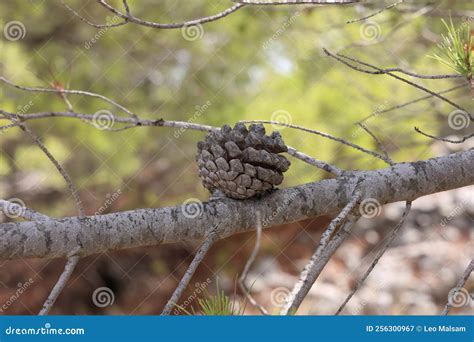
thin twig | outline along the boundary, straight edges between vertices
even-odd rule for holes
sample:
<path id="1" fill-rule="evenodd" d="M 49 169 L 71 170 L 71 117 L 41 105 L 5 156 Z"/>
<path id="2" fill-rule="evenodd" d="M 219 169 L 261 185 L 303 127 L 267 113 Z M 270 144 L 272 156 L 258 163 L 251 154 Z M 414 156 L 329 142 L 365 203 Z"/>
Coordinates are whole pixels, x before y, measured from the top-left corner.
<path id="1" fill-rule="evenodd" d="M 118 117 L 114 115 L 112 117 L 114 122 L 130 124 L 124 127 L 115 129 L 109 128 L 104 128 L 104 130 L 115 131 L 121 131 L 126 129 L 144 126 L 153 126 L 174 127 L 182 129 L 191 129 L 201 131 L 214 131 L 219 130 L 219 128 L 211 126 L 187 122 L 158 120 L 148 120 L 144 119 L 132 120 L 128 118 Z M 337 141 L 363 152 L 367 153 L 383 160 L 389 163 L 385 156 L 372 151 L 367 150 L 359 146 L 342 139 L 314 130 L 294 125 L 290 125 L 274 121 L 254 120 L 240 121 L 244 123 L 268 123 L 285 126 L 305 131 L 319 135 L 332 140 Z M 26 115 L 15 114 L 23 121 L 51 117 L 62 117 L 77 118 L 87 122 L 94 122 L 94 116 L 89 114 L 85 114 L 73 112 L 43 112 L 39 113 L 30 113 Z M 311 157 L 291 147 L 288 147 L 288 153 L 293 156 L 312 165 L 317 167 L 337 176 L 342 175 L 343 171 L 337 167 Z M 13 114 L 1 109 L 0 114 L 11 115 Z M 7 128 L 14 127 L 13 124 Z"/>
<path id="2" fill-rule="evenodd" d="M 300 130 L 319 135 L 326 138 L 339 142 L 343 144 L 351 147 L 357 150 L 371 155 L 387 162 L 388 162 L 384 156 L 376 152 L 368 150 L 360 146 L 345 140 L 341 138 L 335 137 L 329 134 L 297 125 L 289 124 L 281 122 L 268 120 L 243 120 L 239 122 L 246 123 L 259 123 L 277 125 L 288 127 Z"/>
<path id="3" fill-rule="evenodd" d="M 3 114 L 13 122 L 18 124 L 21 129 L 29 135 L 34 142 L 54 165 L 65 181 L 74 199 L 80 216 L 85 217 L 85 212 L 77 190 L 68 174 L 61 165 L 54 157 L 38 137 L 29 129 L 27 125 L 19 121 L 19 116 L 14 114 L 13 115 L 7 112 L 0 110 Z M 67 282 L 71 276 L 79 260 L 79 257 L 72 254 L 67 261 L 64 269 L 57 282 L 43 305 L 39 315 L 47 315 L 64 288 Z"/>
<path id="4" fill-rule="evenodd" d="M 417 12 L 413 13 L 407 18 L 401 17 L 404 19 L 396 24 L 391 26 L 390 30 L 380 37 L 375 39 L 375 41 L 370 40 L 361 42 L 355 42 L 350 44 L 342 49 L 340 50 L 346 50 L 353 47 L 363 47 L 376 44 L 379 44 L 388 40 L 393 36 L 400 30 L 407 25 L 413 20 L 421 16 L 423 16 L 429 13 L 434 9 L 433 4 L 429 4 L 421 8 Z"/>
<path id="5" fill-rule="evenodd" d="M 394 78 L 412 86 L 416 88 L 424 91 L 440 99 L 454 107 L 461 110 L 465 112 L 470 116 L 471 120 L 473 119 L 470 113 L 462 107 L 443 96 L 427 88 L 417 84 L 408 80 L 383 69 L 377 67 L 365 62 L 363 62 L 354 58 L 342 55 L 343 54 L 334 54 L 330 52 L 324 48 L 324 52 L 329 56 L 337 60 L 347 66 L 357 71 L 365 73 L 377 75 L 384 74 Z M 364 69 L 356 66 L 344 60 L 344 59 L 372 68 L 377 71 L 376 72 Z M 437 76 L 429 76 L 429 78 L 434 77 L 443 76 L 440 78 L 445 78 L 450 75 L 439 75 Z M 394 71 L 400 71 L 398 70 L 391 70 Z"/>
<path id="6" fill-rule="evenodd" d="M 10 128 L 17 127 L 21 124 L 18 123 L 10 123 L 12 124 L 3 125 L 5 126 L 0 126 L 0 131 L 6 130 Z"/>
<path id="7" fill-rule="evenodd" d="M 346 24 L 348 24 L 363 21 L 373 17 L 385 11 L 395 7 L 401 3 L 403 3 L 404 0 L 400 0 L 387 6 L 369 15 L 362 17 L 363 18 L 354 19 L 347 21 Z"/>
<path id="8" fill-rule="evenodd" d="M 394 163 L 392 159 L 390 157 L 385 147 L 377 137 L 366 125 L 362 123 L 358 123 L 359 126 L 373 138 L 376 143 L 378 147 L 383 153 L 389 165 L 394 165 Z"/>
<path id="9" fill-rule="evenodd" d="M 105 28 L 109 28 L 116 27 L 124 25 L 128 23 L 127 20 L 125 20 L 119 23 L 113 24 L 97 24 L 90 21 L 84 17 L 75 10 L 65 3 L 64 0 L 61 0 L 61 2 L 65 8 L 71 12 L 82 21 L 91 26 L 102 29 Z"/>
<path id="10" fill-rule="evenodd" d="M 353 296 L 364 283 L 367 278 L 370 274 L 386 251 L 390 246 L 397 235 L 404 222 L 410 211 L 412 202 L 407 200 L 406 206 L 401 218 L 397 224 L 393 229 L 385 243 L 378 253 L 370 266 L 361 279 L 359 280 L 354 288 L 344 301 L 334 315 L 339 315 L 345 307 L 346 305 Z"/>
<path id="11" fill-rule="evenodd" d="M 417 98 L 401 104 L 390 107 L 386 109 L 380 111 L 376 111 L 357 122 L 357 123 L 361 123 L 371 118 L 372 117 L 387 113 L 395 110 L 400 109 L 419 102 L 429 99 L 434 96 L 430 94 L 425 96 Z M 464 84 L 460 85 L 458 85 L 439 92 L 437 94 L 441 95 L 442 94 L 448 93 L 459 89 L 465 88 L 467 86 Z"/>
<path id="12" fill-rule="evenodd" d="M 19 116 L 2 110 L 0 112 L 8 117 L 11 121 L 19 126 L 22 130 L 28 134 L 33 141 L 43 152 L 46 156 L 52 163 L 61 175 L 65 181 L 76 203 L 80 215 L 85 216 L 84 210 L 79 196 L 77 190 L 74 185 L 70 177 L 61 165 L 50 152 L 38 137 L 29 129 L 27 125 L 19 121 Z"/>
<path id="13" fill-rule="evenodd" d="M 204 258 L 207 253 L 218 237 L 218 227 L 215 227 L 209 234 L 199 249 L 178 285 L 166 305 L 161 314 L 162 315 L 169 315 L 178 302 L 181 296 L 185 290 L 195 272 L 197 268 Z"/>
<path id="14" fill-rule="evenodd" d="M 316 159 L 296 150 L 295 148 L 288 146 L 287 145 L 288 149 L 287 153 L 294 157 L 299 159 L 307 163 L 323 170 L 336 176 L 337 177 L 342 175 L 344 171 L 340 169 L 335 166 L 332 165 Z"/>
<path id="15" fill-rule="evenodd" d="M 72 274 L 79 260 L 79 256 L 73 256 L 68 258 L 64 269 L 55 285 L 51 291 L 47 299 L 44 303 L 39 315 L 47 315 L 59 296 L 66 285 Z"/>
<path id="16" fill-rule="evenodd" d="M 123 111 L 127 114 L 132 118 L 138 120 L 137 115 L 125 107 L 110 99 L 102 95 L 91 92 L 79 90 L 56 89 L 52 88 L 31 87 L 23 86 L 16 84 L 2 76 L 0 76 L 0 81 L 1 81 L 11 86 L 20 90 L 28 91 L 33 92 L 47 92 L 63 94 L 81 95 L 98 98 L 110 104 Z"/>
<path id="17" fill-rule="evenodd" d="M 467 280 L 474 269 L 474 259 L 472 259 L 463 274 L 463 275 L 458 282 L 455 289 L 459 290 L 463 288 Z M 448 315 L 450 310 L 453 306 L 452 299 L 455 295 L 456 296 L 457 291 L 453 293 L 451 293 L 451 298 L 448 298 L 448 301 L 445 307 L 441 313 L 441 315 Z M 473 299 L 467 298 L 468 301 Z M 469 296 L 469 294 L 466 295 Z"/>
<path id="18" fill-rule="evenodd" d="M 445 142 L 456 144 L 458 144 L 462 143 L 471 138 L 474 137 L 474 133 L 464 136 L 460 139 L 459 140 L 455 140 L 444 138 L 434 136 L 424 132 L 420 129 L 418 127 L 414 127 L 414 130 L 420 134 L 421 134 L 432 139 Z"/>
<path id="19" fill-rule="evenodd" d="M 123 0 L 123 3 L 127 16 L 131 16 L 131 14 L 129 6 L 127 2 L 127 0 Z"/>
<path id="20" fill-rule="evenodd" d="M 361 198 L 361 194 L 357 192 L 354 196 L 341 211 L 337 217 L 333 219 L 328 227 L 322 235 L 317 249 L 324 250 L 327 246 L 328 242 L 329 242 L 331 237 L 335 231 L 350 213 L 355 206 Z"/>
<path id="21" fill-rule="evenodd" d="M 256 234 L 256 239 L 254 247 L 251 254 L 248 259 L 244 267 L 244 269 L 238 281 L 241 289 L 251 304 L 257 308 L 263 315 L 268 315 L 268 311 L 254 299 L 245 283 L 247 277 L 250 269 L 252 266 L 259 251 L 261 243 L 262 227 L 261 219 L 261 215 L 260 211 L 256 211 L 256 216 L 257 227 Z"/>
<path id="22" fill-rule="evenodd" d="M 355 70 L 368 74 L 374 75 L 378 75 L 389 74 L 395 72 L 402 73 L 416 78 L 425 79 L 443 79 L 460 78 L 464 78 L 464 76 L 459 74 L 453 74 L 431 75 L 424 75 L 408 71 L 398 67 L 390 68 L 380 68 L 366 62 L 361 61 L 352 57 L 346 56 L 339 53 L 335 54 L 330 53 L 328 50 L 323 48 L 323 51 L 331 57 L 335 58 L 338 57 L 343 58 L 362 65 L 372 68 L 377 71 L 372 71 L 364 69 L 338 59 L 339 61 Z"/>
<path id="23" fill-rule="evenodd" d="M 98 0 L 98 3 L 111 12 L 120 17 L 128 22 L 130 22 L 144 26 L 160 29 L 173 29 L 199 25 L 207 23 L 221 19 L 235 12 L 245 6 L 244 4 L 237 4 L 217 14 L 197 19 L 182 22 L 178 23 L 168 23 L 166 24 L 143 20 L 130 14 L 124 14 L 103 0 Z"/>
<path id="24" fill-rule="evenodd" d="M 464 78 L 464 76 L 459 74 L 451 74 L 429 75 L 425 75 L 412 72 L 403 69 L 398 67 L 394 68 L 392 68 L 380 69 L 383 70 L 372 74 L 386 74 L 392 72 L 397 72 L 405 74 L 409 76 L 410 76 L 421 79 L 429 79 L 433 80 L 438 79 L 453 79 L 451 78 L 457 79 Z"/>
<path id="25" fill-rule="evenodd" d="M 347 221 L 342 226 L 335 235 L 333 239 L 329 242 L 326 249 L 321 251 L 316 257 L 314 253 L 310 263 L 311 264 L 307 264 L 308 269 L 303 271 L 300 275 L 300 279 L 287 298 L 287 302 L 279 314 L 284 315 L 290 315 L 296 313 L 296 311 L 314 282 L 322 271 L 336 250 L 348 236 L 352 227 L 357 220 L 358 217 L 353 216 L 349 216 Z M 311 279 L 308 279 L 309 268 L 311 268 L 312 276 L 311 274 Z M 304 287 L 309 289 L 305 290 L 306 294 L 301 292 Z M 305 283 L 313 281 L 310 285 Z"/>
<path id="26" fill-rule="evenodd" d="M 356 193 L 351 200 L 336 217 L 331 222 L 327 229 L 322 235 L 317 248 L 301 273 L 299 279 L 288 296 L 285 304 L 281 311 L 282 315 L 294 314 L 297 310 L 308 293 L 314 283 L 333 254 L 348 234 L 352 226 L 358 218 L 349 215 L 352 210 L 361 198 L 361 193 Z M 335 233 L 336 230 L 348 216 L 346 223 Z"/>
<path id="27" fill-rule="evenodd" d="M 172 127 L 182 129 L 189 129 L 206 132 L 219 130 L 219 128 L 212 126 L 182 121 L 166 121 L 162 119 L 149 120 L 147 119 L 140 119 L 136 120 L 128 117 L 117 117 L 112 113 L 111 117 L 113 122 L 130 124 L 129 128 L 145 126 L 151 126 Z M 15 115 L 23 122 L 30 120 L 32 120 L 50 117 L 63 117 L 80 119 L 85 122 L 94 122 L 94 115 L 74 112 L 43 112 L 23 114 L 16 114 L 0 109 L 0 113 L 6 116 Z M 104 127 L 103 130 L 111 130 L 109 127 L 109 129 Z"/>

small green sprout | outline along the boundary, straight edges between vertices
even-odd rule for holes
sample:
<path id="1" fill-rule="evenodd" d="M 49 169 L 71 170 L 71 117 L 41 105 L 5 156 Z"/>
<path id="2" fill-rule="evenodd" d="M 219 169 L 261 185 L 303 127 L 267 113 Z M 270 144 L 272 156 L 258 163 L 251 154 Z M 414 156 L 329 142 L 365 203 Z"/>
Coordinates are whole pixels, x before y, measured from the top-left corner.
<path id="1" fill-rule="evenodd" d="M 175 305 L 179 310 L 188 315 L 198 315 L 198 313 L 208 316 L 216 316 L 239 315 L 243 315 L 246 307 L 247 301 L 245 300 L 243 304 L 240 306 L 236 299 L 232 299 L 226 295 L 224 291 L 219 288 L 218 281 L 216 290 L 217 294 L 213 295 L 206 293 L 206 297 L 197 299 L 198 303 L 198 312 L 192 306 L 191 308 L 191 312 L 187 310 L 183 307 L 179 305 Z"/>

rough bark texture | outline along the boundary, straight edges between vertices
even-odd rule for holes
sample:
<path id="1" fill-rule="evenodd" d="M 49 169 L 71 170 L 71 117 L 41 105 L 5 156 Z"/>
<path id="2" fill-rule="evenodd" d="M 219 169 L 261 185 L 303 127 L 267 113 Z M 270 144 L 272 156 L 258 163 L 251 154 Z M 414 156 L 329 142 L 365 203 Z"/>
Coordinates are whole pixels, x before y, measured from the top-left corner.
<path id="1" fill-rule="evenodd" d="M 136 210 L 82 218 L 72 217 L 39 221 L 6 223 L 0 224 L 0 259 L 9 259 L 31 257 L 51 258 L 68 256 L 79 248 L 77 255 L 83 256 L 110 250 L 183 241 L 195 241 L 202 240 L 210 230 L 217 227 L 220 238 L 255 229 L 256 212 L 260 211 L 264 228 L 336 212 L 345 206 L 351 199 L 356 187 L 362 194 L 362 199 L 369 198 L 377 199 L 380 204 L 398 201 L 413 200 L 421 196 L 474 184 L 474 148 L 467 151 L 452 154 L 447 156 L 411 163 L 401 163 L 381 170 L 346 172 L 341 177 L 306 184 L 273 192 L 259 199 L 239 200 L 221 199 L 203 203 L 199 215 L 186 215 L 184 206 Z"/>

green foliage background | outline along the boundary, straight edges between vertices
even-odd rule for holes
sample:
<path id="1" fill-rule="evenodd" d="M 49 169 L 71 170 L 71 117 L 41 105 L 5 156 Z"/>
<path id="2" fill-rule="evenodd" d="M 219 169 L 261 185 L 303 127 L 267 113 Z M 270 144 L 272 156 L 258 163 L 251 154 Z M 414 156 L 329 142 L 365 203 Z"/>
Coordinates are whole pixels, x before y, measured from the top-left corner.
<path id="1" fill-rule="evenodd" d="M 361 74 L 325 56 L 322 47 L 360 58 L 381 67 L 399 66 L 423 74 L 451 73 L 449 69 L 426 56 L 438 50 L 434 39 L 444 32 L 439 16 L 419 16 L 409 20 L 412 14 L 389 10 L 372 19 L 380 28 L 378 39 L 363 38 L 364 22 L 345 24 L 347 20 L 360 16 L 354 7 L 274 7 L 247 7 L 222 20 L 204 25 L 202 38 L 192 41 L 185 40 L 181 30 L 158 30 L 131 24 L 116 28 L 98 30 L 83 23 L 57 2 L 35 1 L 0 2 L 0 11 L 3 24 L 13 20 L 21 21 L 26 27 L 26 38 L 11 42 L 2 37 L 0 59 L 1 74 L 21 85 L 49 87 L 54 80 L 71 89 L 89 90 L 116 100 L 144 118 L 188 121 L 212 125 L 232 124 L 241 119 L 271 119 L 275 110 L 290 113 L 292 123 L 323 131 L 376 150 L 375 142 L 354 124 L 373 113 L 427 94 L 388 77 Z M 59 161 L 63 163 L 80 190 L 88 214 L 95 213 L 109 195 L 121 188 L 123 196 L 106 211 L 173 205 L 190 197 L 204 199 L 208 196 L 198 180 L 194 158 L 196 142 L 203 137 L 203 133 L 187 131 L 182 134 L 167 128 L 135 128 L 119 132 L 103 131 L 76 119 L 44 119 L 28 122 Z M 0 135 L 0 187 L 1 197 L 20 197 L 33 207 L 48 214 L 60 216 L 75 214 L 73 202 L 63 181 L 52 165 L 21 130 L 13 128 Z M 412 130 L 415 125 L 433 134 L 448 134 L 447 115 L 454 109 L 441 101 L 431 99 L 401 109 L 378 115 L 366 122 L 385 144 L 395 161 L 409 161 L 430 157 L 429 141 Z M 330 161 L 343 168 L 369 169 L 383 167 L 381 162 L 321 138 L 286 128 L 281 131 L 288 144 L 319 159 Z M 229 1 L 167 1 L 131 2 L 132 12 L 139 17 L 159 22 L 175 22 L 216 13 L 229 6 Z M 1 84 L 0 107 L 10 111 L 20 111 L 29 104 L 28 112 L 64 111 L 68 108 L 58 95 L 23 92 Z M 327 176 L 292 158 L 293 164 L 286 178 L 284 186 L 312 181 Z M 77 1 L 66 2 L 92 21 L 103 23 L 114 18 L 94 1 Z M 92 114 L 100 110 L 110 110 L 119 115 L 124 114 L 100 100 L 77 96 L 68 96 L 76 112 Z M 437 92 L 460 82 L 451 80 L 414 80 Z M 448 94 L 450 98 L 467 108 L 472 105 L 469 88 Z M 209 101 L 211 106 L 200 114 L 195 111 Z M 467 8 L 469 4 L 458 2 L 451 10 Z M 121 9 L 121 1 L 110 2 Z M 463 19 L 453 17 L 455 24 Z"/>

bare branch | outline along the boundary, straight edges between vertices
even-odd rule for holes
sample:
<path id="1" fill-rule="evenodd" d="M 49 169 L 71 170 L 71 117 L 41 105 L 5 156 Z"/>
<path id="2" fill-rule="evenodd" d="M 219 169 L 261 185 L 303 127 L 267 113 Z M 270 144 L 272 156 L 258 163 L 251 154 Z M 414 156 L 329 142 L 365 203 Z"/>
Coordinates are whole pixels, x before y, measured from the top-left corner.
<path id="1" fill-rule="evenodd" d="M 68 258 L 64 269 L 59 278 L 48 297 L 38 315 L 47 315 L 56 301 L 59 296 L 65 287 L 73 272 L 79 260 L 79 256 L 73 256 Z"/>
<path id="2" fill-rule="evenodd" d="M 414 130 L 420 134 L 421 134 L 427 137 L 435 140 L 442 141 L 455 144 L 459 144 L 462 143 L 471 138 L 474 137 L 474 133 L 464 136 L 460 139 L 459 140 L 455 140 L 444 138 L 438 137 L 428 134 L 424 132 L 420 129 L 418 127 L 414 127 Z"/>
<path id="3" fill-rule="evenodd" d="M 127 17 L 131 16 L 131 14 L 129 6 L 127 2 L 127 0 L 123 0 L 123 4 L 127 15 Z"/>
<path id="4" fill-rule="evenodd" d="M 334 54 L 330 52 L 326 49 L 323 49 L 326 54 L 353 69 L 360 72 L 377 75 L 384 74 L 392 77 L 410 85 L 416 88 L 424 91 L 440 99 L 454 107 L 463 111 L 469 114 L 471 120 L 473 120 L 471 114 L 466 110 L 462 107 L 443 96 L 433 91 L 399 76 L 396 75 L 389 71 L 385 71 L 385 70 L 372 65 L 365 62 L 360 61 L 351 57 L 345 56 L 341 54 Z M 345 60 L 344 59 L 350 60 L 351 61 L 377 70 L 376 72 L 367 70 L 353 65 Z M 450 75 L 440 75 L 436 76 L 426 76 L 421 78 L 438 77 L 445 78 Z M 394 71 L 400 71 L 398 70 L 391 70 Z"/>
<path id="5" fill-rule="evenodd" d="M 171 311 L 177 304 L 182 294 L 185 290 L 189 283 L 197 268 L 202 261 L 209 250 L 219 236 L 217 226 L 211 230 L 209 234 L 205 239 L 185 273 L 180 282 L 173 293 L 172 297 L 170 298 L 162 312 L 161 315 L 169 315 Z"/>
<path id="6" fill-rule="evenodd" d="M 343 174 L 343 170 L 340 169 L 335 166 L 316 159 L 296 150 L 292 147 L 288 146 L 288 151 L 287 153 L 294 157 L 299 159 L 307 163 L 323 170 L 336 176 L 340 176 Z"/>
<path id="7" fill-rule="evenodd" d="M 43 221 L 51 219 L 46 215 L 40 213 L 14 202 L 0 199 L 0 208 L 6 216 L 10 216 L 21 217 L 28 220 L 35 221 Z"/>
<path id="8" fill-rule="evenodd" d="M 360 146 L 341 138 L 335 137 L 326 133 L 311 129 L 301 126 L 274 121 L 266 120 L 244 120 L 239 122 L 248 123 L 262 123 L 267 124 L 278 125 L 292 128 L 300 130 L 319 135 L 321 136 L 338 142 L 351 147 L 357 150 L 368 154 L 378 158 L 385 161 L 388 163 L 390 162 L 382 155 L 373 151 L 368 150 Z"/>
<path id="9" fill-rule="evenodd" d="M 372 137 L 376 143 L 378 147 L 383 153 L 386 159 L 386 162 L 390 165 L 394 165 L 394 163 L 392 159 L 390 158 L 388 153 L 384 146 L 374 133 L 370 131 L 370 130 L 366 125 L 362 123 L 358 123 L 358 125 Z"/>
<path id="10" fill-rule="evenodd" d="M 253 250 L 244 267 L 244 269 L 238 281 L 241 289 L 244 294 L 251 304 L 257 308 L 263 315 L 268 315 L 268 311 L 254 299 L 245 283 L 250 269 L 254 262 L 260 248 L 261 242 L 262 228 L 261 217 L 261 213 L 257 210 L 256 215 L 257 226 L 256 233 L 257 233 L 256 237 L 256 241 Z"/>
<path id="11" fill-rule="evenodd" d="M 464 76 L 459 74 L 432 75 L 423 75 L 408 71 L 398 67 L 392 68 L 379 68 L 369 64 L 341 54 L 337 54 L 337 56 L 351 60 L 354 62 L 376 69 L 378 71 L 372 71 L 357 67 L 352 65 L 352 68 L 358 71 L 369 74 L 376 75 L 389 74 L 387 73 L 397 72 L 405 74 L 416 78 L 425 79 L 443 79 L 460 78 L 464 78 Z"/>
<path id="12" fill-rule="evenodd" d="M 72 181 L 69 175 L 61 165 L 54 157 L 38 137 L 29 129 L 27 125 L 19 121 L 19 116 L 15 114 L 11 114 L 7 112 L 0 110 L 0 112 L 14 123 L 18 124 L 19 127 L 30 136 L 34 143 L 39 147 L 61 175 L 65 181 L 76 203 L 80 218 L 84 218 L 85 214 L 83 206 L 77 190 Z M 78 256 L 73 255 L 69 256 L 64 270 L 61 275 L 44 304 L 42 309 L 39 314 L 44 315 L 48 314 L 60 294 L 64 288 L 75 268 L 79 260 Z M 45 220 L 41 217 L 41 221 Z"/>
<path id="13" fill-rule="evenodd" d="M 327 246 L 327 248 L 323 250 L 319 256 L 319 260 L 315 260 L 311 259 L 313 263 L 306 265 L 312 269 L 311 270 L 311 281 L 313 277 L 318 277 L 329 260 L 348 235 L 352 227 L 356 222 L 358 217 L 353 216 L 349 216 L 347 222 L 345 222 Z M 307 293 L 308 292 L 302 290 L 303 288 L 309 286 L 302 282 L 306 279 L 307 275 L 306 273 L 299 277 L 303 277 L 295 286 L 287 299 L 287 303 L 281 312 L 282 315 L 287 315 L 294 314 L 303 300 Z M 310 286 L 306 291 L 309 291 Z M 299 305 L 295 306 L 296 302 Z"/>
<path id="14" fill-rule="evenodd" d="M 429 99 L 434 96 L 430 94 L 425 96 L 417 98 L 401 104 L 390 107 L 386 109 L 380 111 L 376 111 L 357 122 L 357 123 L 361 123 L 368 119 L 372 118 L 371 117 L 387 113 L 395 110 L 400 109 L 419 102 Z M 458 85 L 436 93 L 440 95 L 447 93 L 467 87 L 465 86 L 467 85 L 463 84 L 462 85 Z"/>
<path id="15" fill-rule="evenodd" d="M 61 2 L 65 8 L 71 12 L 82 21 L 91 26 L 102 29 L 103 28 L 110 28 L 115 27 L 122 26 L 128 23 L 127 20 L 125 20 L 119 23 L 112 24 L 106 23 L 108 24 L 97 24 L 90 21 L 84 17 L 75 10 L 65 3 L 64 0 L 61 0 Z"/>
<path id="16" fill-rule="evenodd" d="M 10 128 L 17 127 L 21 124 L 18 123 L 10 123 L 12 124 L 3 125 L 5 126 L 0 126 L 0 131 L 6 130 Z"/>
<path id="17" fill-rule="evenodd" d="M 125 9 L 125 14 L 109 4 L 104 0 L 96 0 L 100 5 L 124 21 L 117 23 L 97 24 L 90 21 L 66 4 L 61 0 L 64 6 L 82 21 L 91 26 L 98 28 L 110 28 L 124 25 L 130 22 L 140 25 L 160 29 L 174 29 L 192 26 L 195 26 L 219 20 L 237 11 L 247 5 L 255 5 L 259 6 L 264 5 L 297 5 L 301 4 L 326 5 L 341 5 L 357 3 L 361 0 L 289 0 L 269 1 L 231 0 L 236 3 L 236 4 L 217 14 L 192 20 L 190 20 L 178 23 L 159 23 L 157 22 L 144 20 L 132 15 L 128 4 L 126 0 L 123 0 L 123 4 Z"/>
<path id="18" fill-rule="evenodd" d="M 361 198 L 361 193 L 357 191 L 340 213 L 331 222 L 329 226 L 322 235 L 319 244 L 310 260 L 301 273 L 300 278 L 291 291 L 281 312 L 282 315 L 295 314 L 314 283 L 334 252 L 343 241 L 349 232 L 350 228 L 357 219 L 350 217 L 339 231 L 335 234 L 336 229 L 343 223 Z"/>
<path id="19" fill-rule="evenodd" d="M 403 3 L 404 0 L 400 0 L 387 6 L 371 14 L 360 18 L 347 21 L 346 24 L 349 24 L 366 20 L 375 16 L 385 11 L 395 7 L 400 4 Z"/>
<path id="20" fill-rule="evenodd" d="M 128 128 L 147 126 L 172 127 L 183 129 L 189 129 L 207 132 L 220 129 L 216 127 L 181 121 L 166 121 L 162 119 L 151 120 L 145 119 L 140 119 L 136 120 L 132 118 L 124 117 L 118 117 L 112 114 L 113 121 L 119 123 L 129 124 Z M 74 112 L 44 112 L 24 114 L 16 114 L 8 112 L 0 108 L 0 113 L 6 116 L 11 115 L 17 116 L 21 122 L 51 117 L 52 118 L 63 117 L 79 119 L 83 121 L 92 123 L 95 119 L 93 114 L 85 114 Z M 112 130 L 109 128 L 104 128 L 104 130 Z M 17 124 L 18 127 L 21 124 Z"/>
<path id="21" fill-rule="evenodd" d="M 85 215 L 81 200 L 75 187 L 70 177 L 58 161 L 54 157 L 36 135 L 23 123 L 19 121 L 19 115 L 9 113 L 0 109 L 0 113 L 4 114 L 4 115 L 14 123 L 18 125 L 22 130 L 28 134 L 33 141 L 43 152 L 46 156 L 53 164 L 58 171 L 62 176 L 66 183 L 76 203 L 79 212 L 81 216 Z"/>
<path id="22" fill-rule="evenodd" d="M 98 0 L 98 3 L 111 12 L 120 17 L 128 22 L 130 22 L 144 26 L 160 29 L 173 29 L 199 25 L 207 23 L 221 19 L 231 14 L 244 7 L 244 4 L 237 4 L 217 14 L 197 19 L 186 21 L 179 23 L 170 23 L 166 24 L 143 20 L 132 15 L 130 13 L 124 14 L 103 0 Z"/>
<path id="23" fill-rule="evenodd" d="M 397 224 L 392 230 L 390 235 L 383 246 L 380 250 L 372 263 L 366 272 L 351 292 L 344 301 L 334 315 L 339 315 L 342 311 L 346 305 L 353 296 L 364 283 L 367 278 L 373 270 L 383 255 L 396 237 L 400 228 L 401 228 L 404 222 L 410 211 L 411 207 L 411 201 L 407 201 L 406 206 L 401 218 Z"/>
<path id="24" fill-rule="evenodd" d="M 78 193 L 69 175 L 36 135 L 22 122 L 19 126 L 25 131 L 53 164 L 64 179 L 74 199 L 81 218 L 85 216 L 84 209 Z M 53 305 L 68 281 L 79 260 L 79 256 L 73 256 L 68 258 L 65 268 L 44 304 L 42 309 L 39 314 L 44 315 L 48 314 Z M 10 120 L 17 122 L 17 118 L 10 116 Z"/>
<path id="25" fill-rule="evenodd" d="M 186 129 L 191 129 L 201 131 L 209 131 L 218 130 L 219 128 L 211 126 L 187 122 L 173 121 L 166 121 L 162 119 L 152 120 L 141 119 L 133 120 L 113 115 L 114 122 L 123 123 L 127 123 L 128 125 L 118 129 L 106 128 L 103 129 L 115 132 L 131 128 L 145 126 L 153 126 L 172 127 Z M 16 115 L 24 121 L 49 117 L 63 117 L 76 118 L 88 122 L 94 122 L 94 116 L 89 114 L 85 114 L 73 112 L 53 112 L 33 113 L 21 115 L 10 113 L 4 110 L 0 109 L 0 114 L 11 115 Z M 383 160 L 386 158 L 375 152 L 367 150 L 359 146 L 339 138 L 334 137 L 328 134 L 294 125 L 288 125 L 273 121 L 261 121 L 253 120 L 251 121 L 240 121 L 244 123 L 250 123 L 254 122 L 269 123 L 295 128 L 320 135 L 327 138 L 337 141 L 374 156 Z M 316 159 L 296 150 L 290 146 L 287 151 L 292 156 L 337 176 L 341 175 L 342 171 L 337 167 Z M 4 126 L 5 129 L 16 126 L 17 124 Z"/>
<path id="26" fill-rule="evenodd" d="M 474 184 L 474 148 L 446 156 L 410 163 L 398 163 L 389 168 L 367 171 L 345 172 L 343 176 L 273 191 L 259 199 L 240 200 L 222 199 L 202 203 L 196 216 L 185 215 L 184 205 L 172 207 L 144 209 L 85 217 L 70 217 L 49 220 L 43 223 L 29 221 L 0 223 L 0 259 L 27 258 L 52 258 L 69 256 L 71 250 L 81 246 L 78 255 L 83 256 L 112 250 L 186 241 L 202 241 L 208 234 L 210 227 L 218 226 L 220 239 L 239 233 L 255 230 L 255 213 L 260 210 L 263 220 L 263 229 L 322 215 L 333 215 L 341 210 L 351 200 L 356 189 L 362 193 L 363 198 L 376 198 L 381 205 L 394 202 L 411 200 L 430 194 Z M 284 208 L 284 215 L 274 215 L 281 212 Z M 129 235 L 133 230 L 133 240 Z M 55 241 L 54 245 L 47 241 Z"/>
<path id="27" fill-rule="evenodd" d="M 352 47 L 365 47 L 370 45 L 379 44 L 388 40 L 397 32 L 402 28 L 410 23 L 414 19 L 425 15 L 430 13 L 435 8 L 441 4 L 428 3 L 415 12 L 410 14 L 408 18 L 404 18 L 401 22 L 397 23 L 393 26 L 392 26 L 390 30 L 375 41 L 371 41 L 355 42 L 348 45 L 344 47 L 341 51 L 346 50 Z"/>
<path id="28" fill-rule="evenodd" d="M 451 293 L 451 297 L 449 298 L 447 303 L 445 307 L 441 313 L 441 315 L 448 315 L 450 310 L 451 309 L 453 305 L 452 300 L 453 302 L 453 297 L 455 297 L 457 292 L 462 289 L 467 281 L 467 280 L 474 269 L 474 259 L 472 259 L 464 272 L 462 276 L 456 285 L 455 290 L 458 290 Z M 468 300 L 471 298 L 467 298 Z"/>
<path id="29" fill-rule="evenodd" d="M 52 93 L 65 94 L 81 95 L 98 98 L 112 105 L 128 114 L 132 118 L 138 120 L 137 115 L 128 109 L 114 101 L 102 95 L 86 91 L 78 90 L 57 89 L 49 88 L 30 87 L 22 86 L 16 84 L 2 76 L 0 76 L 0 81 L 1 81 L 15 88 L 26 91 L 35 92 L 43 92 L 47 93 L 48 92 Z"/>

